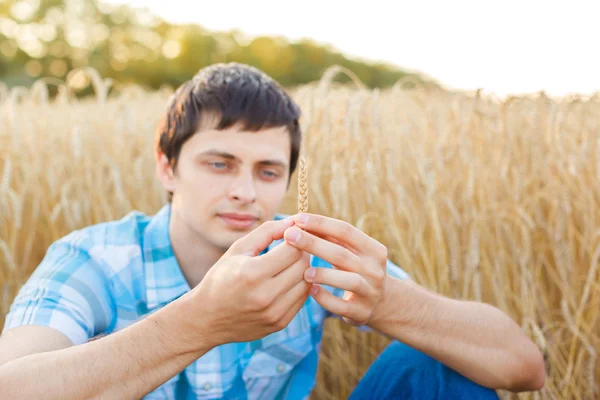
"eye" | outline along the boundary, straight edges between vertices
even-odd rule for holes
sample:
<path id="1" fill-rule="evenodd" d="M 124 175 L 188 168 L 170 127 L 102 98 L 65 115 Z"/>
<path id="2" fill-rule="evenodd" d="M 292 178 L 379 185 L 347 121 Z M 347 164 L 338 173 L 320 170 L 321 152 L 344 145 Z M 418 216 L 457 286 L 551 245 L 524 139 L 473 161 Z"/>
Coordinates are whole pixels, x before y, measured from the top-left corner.
<path id="1" fill-rule="evenodd" d="M 210 164 L 217 169 L 223 169 L 227 167 L 226 163 L 222 162 L 214 162 Z"/>
<path id="2" fill-rule="evenodd" d="M 278 174 L 272 171 L 266 170 L 261 172 L 263 173 L 263 175 L 268 178 L 270 179 L 277 178 L 278 176 Z"/>

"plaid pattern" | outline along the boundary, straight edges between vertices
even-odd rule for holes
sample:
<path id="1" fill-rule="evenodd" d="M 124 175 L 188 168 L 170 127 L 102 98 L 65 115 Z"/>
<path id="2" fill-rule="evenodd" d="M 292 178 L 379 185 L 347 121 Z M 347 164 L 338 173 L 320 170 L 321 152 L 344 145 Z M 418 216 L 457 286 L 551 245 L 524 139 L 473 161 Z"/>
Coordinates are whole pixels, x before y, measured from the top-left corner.
<path id="1" fill-rule="evenodd" d="M 190 290 L 171 249 L 168 227 L 171 206 L 167 204 L 154 217 L 132 211 L 121 220 L 99 224 L 75 231 L 52 244 L 42 262 L 19 291 L 6 318 L 4 330 L 17 326 L 32 324 L 53 327 L 68 336 L 75 345 L 84 343 L 99 334 L 108 334 L 124 328 L 167 304 Z M 183 371 L 147 395 L 144 399 L 304 399 L 308 397 L 315 383 L 324 320 L 331 315 L 310 297 L 302 309 L 285 329 L 253 342 L 227 344 L 214 348 Z M 388 273 L 402 279 L 408 278 L 407 274 L 395 264 L 388 262 Z M 311 266 L 331 268 L 330 264 L 311 255 Z M 322 286 L 339 297 L 344 293 L 340 289 Z M 282 242 L 278 241 L 272 243 L 263 253 Z M 286 218 L 286 215 L 277 215 L 276 219 Z"/>

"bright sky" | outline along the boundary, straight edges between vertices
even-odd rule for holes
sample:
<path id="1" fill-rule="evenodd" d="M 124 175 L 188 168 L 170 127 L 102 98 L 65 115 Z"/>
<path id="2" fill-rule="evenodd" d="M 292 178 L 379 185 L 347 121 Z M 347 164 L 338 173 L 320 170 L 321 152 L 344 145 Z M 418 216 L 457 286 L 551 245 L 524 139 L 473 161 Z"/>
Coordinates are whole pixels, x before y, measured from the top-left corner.
<path id="1" fill-rule="evenodd" d="M 600 37 L 598 33 L 600 2 L 575 0 L 562 1 L 518 0 L 487 1 L 447 0 L 371 0 L 354 3 L 335 0 L 304 0 L 290 2 L 279 0 L 226 1 L 154 0 L 104 0 L 113 3 L 126 3 L 138 7 L 147 7 L 158 15 L 172 22 L 194 22 L 213 30 L 229 30 L 235 28 L 251 35 L 283 35 L 293 40 L 307 36 L 318 42 L 330 44 L 350 56 L 391 62 L 403 68 L 424 73 L 448 87 L 468 90 L 481 88 L 486 92 L 501 95 L 527 93 L 543 90 L 552 95 L 575 93 L 590 94 L 600 89 Z"/>

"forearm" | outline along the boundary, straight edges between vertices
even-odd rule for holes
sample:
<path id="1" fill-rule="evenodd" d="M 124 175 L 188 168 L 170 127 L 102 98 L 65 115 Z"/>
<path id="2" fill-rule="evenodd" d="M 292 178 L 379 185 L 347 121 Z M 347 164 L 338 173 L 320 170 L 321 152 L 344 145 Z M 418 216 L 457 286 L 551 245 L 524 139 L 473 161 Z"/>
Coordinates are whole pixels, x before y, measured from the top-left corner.
<path id="1" fill-rule="evenodd" d="M 454 300 L 435 294 L 409 281 L 390 279 L 380 316 L 369 326 L 387 335 L 427 354 L 466 377 L 486 387 L 516 391 L 533 390 L 544 384 L 543 360 L 539 351 L 515 322 L 500 310 L 487 304 Z"/>
<path id="2" fill-rule="evenodd" d="M 138 399 L 160 386 L 210 349 L 209 345 L 204 346 L 195 344 L 195 349 L 188 349 L 183 335 L 185 331 L 179 308 L 182 307 L 183 301 L 170 304 L 161 310 L 117 332 L 98 340 L 61 350 L 30 355 L 8 362 L 0 367 L 0 388 L 4 399 L 88 399 L 92 398 L 113 399 Z"/>

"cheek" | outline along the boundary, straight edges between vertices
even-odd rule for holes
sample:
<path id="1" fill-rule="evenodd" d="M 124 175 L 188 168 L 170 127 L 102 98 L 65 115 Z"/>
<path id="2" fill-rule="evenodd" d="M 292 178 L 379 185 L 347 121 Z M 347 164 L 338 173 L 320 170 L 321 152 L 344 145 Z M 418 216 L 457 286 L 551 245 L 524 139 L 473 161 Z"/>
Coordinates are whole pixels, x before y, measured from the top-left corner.
<path id="1" fill-rule="evenodd" d="M 214 174 L 211 174 L 199 168 L 189 167 L 184 170 L 180 171 L 180 186 L 185 189 L 186 188 L 194 192 L 202 192 L 203 196 L 208 191 L 214 191 L 220 189 L 226 185 L 225 178 Z"/>
<path id="2" fill-rule="evenodd" d="M 261 196 L 263 204 L 270 208 L 277 208 L 285 196 L 287 186 L 285 181 L 281 181 L 281 183 L 264 185 L 263 189 L 261 191 Z"/>
<path id="3" fill-rule="evenodd" d="M 223 195 L 228 184 L 226 178 L 217 176 L 213 174 L 204 173 L 199 170 L 189 169 L 181 170 L 178 178 L 176 191 L 182 194 L 186 198 L 186 202 L 198 206 L 209 205 L 218 201 Z"/>

